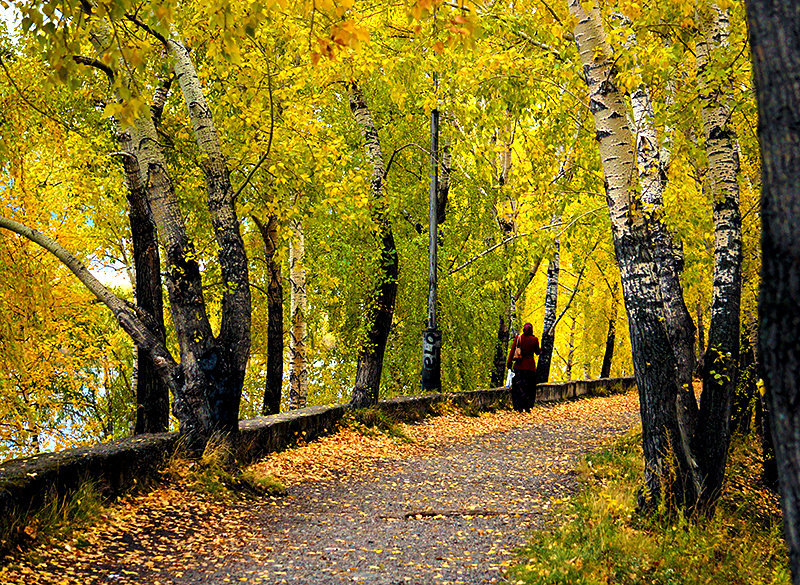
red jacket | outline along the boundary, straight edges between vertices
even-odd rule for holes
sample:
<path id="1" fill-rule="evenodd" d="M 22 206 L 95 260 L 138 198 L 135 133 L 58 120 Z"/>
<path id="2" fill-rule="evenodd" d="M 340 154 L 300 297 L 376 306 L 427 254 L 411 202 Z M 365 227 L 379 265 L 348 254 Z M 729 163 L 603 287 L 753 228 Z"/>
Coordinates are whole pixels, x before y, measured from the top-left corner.
<path id="1" fill-rule="evenodd" d="M 536 363 L 534 355 L 540 353 L 539 339 L 531 333 L 519 335 L 514 339 L 506 364 L 507 368 L 511 369 L 513 361 L 513 367 L 514 371 L 524 370 L 536 372 Z M 518 344 L 521 349 L 522 358 L 517 360 L 513 359 L 514 353 Z"/>

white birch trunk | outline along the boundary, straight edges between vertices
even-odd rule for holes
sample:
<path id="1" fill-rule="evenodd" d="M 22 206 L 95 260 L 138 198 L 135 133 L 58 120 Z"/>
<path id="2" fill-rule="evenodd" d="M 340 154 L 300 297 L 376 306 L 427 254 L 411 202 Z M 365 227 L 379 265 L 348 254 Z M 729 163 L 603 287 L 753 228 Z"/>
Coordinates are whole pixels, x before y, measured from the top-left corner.
<path id="1" fill-rule="evenodd" d="M 739 353 L 742 245 L 738 179 L 739 165 L 735 134 L 730 124 L 729 98 L 724 87 L 717 82 L 712 75 L 713 54 L 723 54 L 728 45 L 728 13 L 713 4 L 709 13 L 700 16 L 700 34 L 696 46 L 696 58 L 708 167 L 709 186 L 712 194 L 715 235 L 714 240 L 714 262 L 713 295 L 708 333 L 708 340 L 703 369 L 703 387 L 695 445 L 705 475 L 703 499 L 713 503 L 722 488 L 730 438 L 729 422 L 736 385 Z"/>
<path id="2" fill-rule="evenodd" d="M 291 222 L 292 234 L 289 259 L 291 288 L 290 295 L 290 312 L 291 316 L 290 337 L 290 409 L 306 408 L 308 399 L 307 382 L 307 331 L 306 314 L 307 310 L 306 279 L 304 264 L 305 249 L 304 242 L 304 234 L 301 222 L 296 219 Z"/>
<path id="3" fill-rule="evenodd" d="M 590 96 L 590 108 L 594 116 L 597 140 L 605 178 L 605 189 L 629 325 L 633 360 L 641 407 L 646 488 L 640 500 L 640 507 L 651 507 L 669 493 L 681 498 L 694 499 L 685 481 L 691 462 L 679 429 L 676 405 L 678 386 L 676 375 L 676 360 L 665 325 L 665 315 L 659 277 L 646 218 L 633 183 L 637 173 L 634 152 L 634 143 L 623 95 L 616 85 L 613 56 L 604 31 L 599 10 L 594 0 L 588 6 L 577 0 L 567 0 L 569 10 L 576 23 L 575 36 Z M 675 478 L 669 477 L 668 470 L 678 468 Z"/>

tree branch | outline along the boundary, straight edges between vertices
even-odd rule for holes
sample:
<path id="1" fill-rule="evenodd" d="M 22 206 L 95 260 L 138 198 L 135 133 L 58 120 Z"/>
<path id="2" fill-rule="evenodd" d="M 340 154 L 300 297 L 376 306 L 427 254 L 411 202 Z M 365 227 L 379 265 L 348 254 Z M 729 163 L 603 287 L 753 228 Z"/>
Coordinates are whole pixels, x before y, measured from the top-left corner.
<path id="1" fill-rule="evenodd" d="M 52 254 L 68 268 L 91 293 L 111 310 L 120 325 L 133 340 L 137 346 L 151 353 L 156 367 L 160 370 L 168 370 L 173 378 L 177 365 L 163 343 L 158 337 L 126 303 L 97 280 L 80 260 L 53 239 L 31 228 L 13 220 L 0 216 L 0 227 L 13 232 L 35 243 Z"/>
<path id="2" fill-rule="evenodd" d="M 579 289 L 579 286 L 586 268 L 588 265 L 588 261 L 586 261 L 580 271 L 573 291 L 567 303 L 562 311 L 549 329 L 548 333 L 552 333 L 558 323 L 565 314 L 569 308 Z M 591 253 L 596 249 L 600 242 L 598 239 L 587 256 L 592 254 Z"/>
<path id="3" fill-rule="evenodd" d="M 77 63 L 98 69 L 106 75 L 109 81 L 109 83 L 113 85 L 116 75 L 115 71 L 110 67 L 104 63 L 96 59 L 80 55 L 73 55 L 72 59 Z"/>
<path id="4" fill-rule="evenodd" d="M 148 25 L 133 15 L 127 14 L 126 13 L 125 18 L 146 32 L 154 37 L 158 40 L 169 50 L 169 46 L 168 39 Z"/>

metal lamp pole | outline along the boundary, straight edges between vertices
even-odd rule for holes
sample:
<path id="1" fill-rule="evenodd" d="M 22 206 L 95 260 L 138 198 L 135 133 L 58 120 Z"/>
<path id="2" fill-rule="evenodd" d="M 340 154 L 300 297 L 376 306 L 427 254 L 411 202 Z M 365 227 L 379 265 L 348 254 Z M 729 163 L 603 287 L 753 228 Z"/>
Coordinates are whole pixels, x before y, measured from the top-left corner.
<path id="1" fill-rule="evenodd" d="M 430 152 L 431 177 L 429 203 L 429 273 L 427 329 L 423 332 L 422 349 L 422 387 L 424 391 L 433 391 L 441 389 L 441 333 L 437 325 L 437 215 L 438 175 L 438 153 L 439 113 L 438 108 L 434 108 L 431 113 L 430 140 L 431 145 Z"/>

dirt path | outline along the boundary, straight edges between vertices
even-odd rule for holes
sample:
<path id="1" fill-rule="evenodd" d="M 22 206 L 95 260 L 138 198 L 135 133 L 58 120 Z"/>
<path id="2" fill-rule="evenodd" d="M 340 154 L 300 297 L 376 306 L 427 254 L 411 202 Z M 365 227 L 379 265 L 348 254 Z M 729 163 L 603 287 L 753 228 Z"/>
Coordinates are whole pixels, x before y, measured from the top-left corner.
<path id="1" fill-rule="evenodd" d="M 530 414 L 500 412 L 475 418 L 447 416 L 404 427 L 414 442 L 408 446 L 381 438 L 366 446 L 347 434 L 274 456 L 259 466 L 282 474 L 289 484 L 288 497 L 240 503 L 232 507 L 164 489 L 132 501 L 129 517 L 81 535 L 69 549 L 43 551 L 39 563 L 13 567 L 0 574 L 0 583 L 134 583 L 177 584 L 272 583 L 319 584 L 362 583 L 374 585 L 502 583 L 505 567 L 514 560 L 513 550 L 524 544 L 527 531 L 544 525 L 553 499 L 565 497 L 575 484 L 570 473 L 578 456 L 608 437 L 619 435 L 638 422 L 638 402 L 634 393 L 629 395 L 585 400 L 536 409 Z"/>

